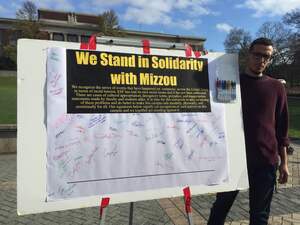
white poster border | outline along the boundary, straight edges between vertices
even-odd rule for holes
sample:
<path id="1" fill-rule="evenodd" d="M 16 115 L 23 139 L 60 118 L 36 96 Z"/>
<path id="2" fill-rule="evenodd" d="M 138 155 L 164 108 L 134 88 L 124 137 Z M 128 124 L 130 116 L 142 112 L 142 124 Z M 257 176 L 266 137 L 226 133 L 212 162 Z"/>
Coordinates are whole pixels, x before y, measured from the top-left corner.
<path id="1" fill-rule="evenodd" d="M 45 99 L 46 93 L 45 89 L 46 79 L 46 50 L 50 47 L 60 47 L 74 49 L 78 49 L 80 44 L 61 42 L 23 39 L 18 41 L 18 113 L 17 118 L 18 122 L 17 157 L 17 198 L 18 214 L 21 215 L 79 208 L 95 206 L 99 205 L 99 200 L 103 197 L 108 196 L 96 196 L 51 202 L 46 202 L 46 135 L 46 104 Z M 237 101 L 233 104 L 226 104 L 226 113 L 227 147 L 229 151 L 230 180 L 229 184 L 212 186 L 190 186 L 193 195 L 223 191 L 247 189 L 248 185 L 243 128 L 241 112 L 241 105 L 239 83 L 239 79 L 237 75 Z M 140 201 L 170 197 L 182 196 L 182 187 L 167 188 L 155 190 L 121 193 L 109 195 L 112 204 Z M 223 53 L 211 53 L 206 56 L 210 62 L 216 58 L 235 64 L 230 66 L 233 68 L 219 68 L 224 74 L 234 73 L 238 75 L 237 56 Z M 97 49 L 104 51 L 136 53 L 141 54 L 143 49 L 123 46 L 110 46 L 98 45 Z M 152 53 L 156 55 L 165 55 L 184 56 L 184 51 L 180 50 L 163 50 L 153 49 Z"/>

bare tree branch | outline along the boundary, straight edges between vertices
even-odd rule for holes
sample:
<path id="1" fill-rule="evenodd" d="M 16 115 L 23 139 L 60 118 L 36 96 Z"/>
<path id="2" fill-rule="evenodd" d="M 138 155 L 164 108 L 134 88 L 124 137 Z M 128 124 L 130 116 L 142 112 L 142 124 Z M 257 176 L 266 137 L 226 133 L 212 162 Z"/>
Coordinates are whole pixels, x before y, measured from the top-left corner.
<path id="1" fill-rule="evenodd" d="M 19 10 L 18 9 L 16 13 L 16 17 L 17 19 L 33 21 L 37 20 L 37 8 L 35 4 L 31 1 L 26 1 L 24 2 L 23 2 L 22 6 Z"/>

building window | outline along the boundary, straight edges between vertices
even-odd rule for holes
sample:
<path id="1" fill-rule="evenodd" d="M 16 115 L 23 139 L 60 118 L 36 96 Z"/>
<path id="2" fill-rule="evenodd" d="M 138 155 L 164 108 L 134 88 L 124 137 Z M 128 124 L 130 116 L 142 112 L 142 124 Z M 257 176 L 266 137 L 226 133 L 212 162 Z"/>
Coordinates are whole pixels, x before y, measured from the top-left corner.
<path id="1" fill-rule="evenodd" d="M 203 46 L 199 45 L 195 45 L 191 44 L 190 45 L 194 51 L 203 51 Z"/>
<path id="2" fill-rule="evenodd" d="M 89 42 L 89 40 L 90 36 L 82 35 L 81 38 L 81 42 L 85 43 Z"/>
<path id="3" fill-rule="evenodd" d="M 64 41 L 64 35 L 61 33 L 53 33 L 53 40 L 60 41 Z"/>
<path id="4" fill-rule="evenodd" d="M 70 42 L 78 42 L 78 36 L 77 35 L 69 34 L 67 36 L 67 41 Z"/>

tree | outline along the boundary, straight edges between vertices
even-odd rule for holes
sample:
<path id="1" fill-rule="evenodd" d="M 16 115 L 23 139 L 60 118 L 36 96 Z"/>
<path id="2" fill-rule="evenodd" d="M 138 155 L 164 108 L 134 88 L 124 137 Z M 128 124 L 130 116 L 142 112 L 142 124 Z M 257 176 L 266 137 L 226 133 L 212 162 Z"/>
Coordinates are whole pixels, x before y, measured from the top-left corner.
<path id="1" fill-rule="evenodd" d="M 291 62 L 291 58 L 289 46 L 289 38 L 291 34 L 291 30 L 286 28 L 282 22 L 266 22 L 262 24 L 257 33 L 256 32 L 257 37 L 263 37 L 268 38 L 273 42 L 274 46 L 274 51 L 273 58 L 272 62 L 270 66 L 271 68 L 277 65 L 283 64 L 287 64 Z"/>
<path id="2" fill-rule="evenodd" d="M 37 20 L 37 8 L 33 2 L 31 1 L 26 1 L 22 4 L 21 8 L 16 11 L 16 18 L 18 19 L 16 23 L 15 24 L 15 28 L 11 33 L 10 35 L 17 39 L 20 38 L 39 39 L 43 39 L 45 38 L 44 34 L 40 31 L 40 26 L 38 21 Z M 15 45 L 16 44 L 8 44 L 4 46 L 3 47 L 3 56 L 4 56 L 3 60 L 7 62 L 7 60 L 13 64 L 15 65 L 11 68 L 16 68 L 17 53 L 17 49 Z"/>
<path id="3" fill-rule="evenodd" d="M 115 36 L 123 36 L 123 35 L 120 29 L 122 28 L 119 25 L 119 20 L 117 15 L 114 10 L 108 10 L 110 11 L 106 11 L 99 15 L 99 26 L 101 31 L 104 35 Z"/>
<path id="4" fill-rule="evenodd" d="M 287 13 L 283 18 L 283 22 L 288 25 L 292 27 L 294 31 L 290 36 L 290 49 L 291 47 L 293 54 L 294 52 L 294 62 L 300 63 L 300 9 L 296 10 L 291 12 L 292 13 Z"/>
<path id="5" fill-rule="evenodd" d="M 290 72 L 291 82 L 291 86 L 292 86 L 296 83 L 300 84 L 300 33 L 300 9 L 298 9 L 286 14 L 283 18 L 283 22 L 292 28 L 293 33 L 290 35 L 289 39 L 289 43 L 290 53 L 292 57 L 291 74 Z"/>
<path id="6" fill-rule="evenodd" d="M 292 26 L 298 30 L 299 33 L 300 29 L 300 9 L 296 9 L 298 10 L 295 10 L 289 13 L 285 14 L 283 18 L 283 22 L 291 26 Z"/>
<path id="7" fill-rule="evenodd" d="M 20 20 L 16 23 L 16 30 L 20 32 L 20 38 L 38 39 L 42 39 L 42 35 L 40 31 L 40 26 L 38 21 L 37 20 L 37 8 L 33 2 L 29 1 L 25 1 L 20 9 L 17 10 L 16 14 L 16 18 Z"/>
<path id="8" fill-rule="evenodd" d="M 0 69 L 7 70 L 14 70 L 16 69 L 17 53 L 16 46 L 14 45 L 7 45 L 3 46 L 3 54 L 4 55 L 0 56 Z"/>
<path id="9" fill-rule="evenodd" d="M 272 41 L 274 49 L 272 60 L 266 71 L 266 73 L 270 74 L 277 78 L 283 78 L 289 82 L 289 75 L 288 77 L 291 61 L 292 63 L 292 58 L 290 53 L 289 42 L 289 38 L 291 34 L 291 30 L 286 27 L 282 22 L 264 22 L 256 33 L 257 37 L 263 37 L 268 38 Z"/>
<path id="10" fill-rule="evenodd" d="M 283 22 L 288 25 L 292 27 L 294 31 L 290 36 L 289 38 L 289 42 L 291 50 L 292 50 L 293 58 L 294 63 L 300 63 L 300 9 L 296 10 L 291 12 L 292 13 L 287 13 L 283 18 Z"/>
<path id="11" fill-rule="evenodd" d="M 226 52 L 231 53 L 237 53 L 241 50 L 244 49 L 248 49 L 250 45 L 252 39 L 250 33 L 242 29 L 236 28 L 232 28 L 226 38 L 224 43 Z"/>
<path id="12" fill-rule="evenodd" d="M 18 10 L 17 10 L 16 14 L 16 18 L 22 20 L 34 21 L 37 20 L 37 8 L 35 4 L 31 1 L 25 1 L 24 3 L 23 1 L 22 7 Z"/>
<path id="13" fill-rule="evenodd" d="M 37 39 L 44 39 L 43 36 L 43 35 L 40 31 L 40 24 L 36 21 L 18 21 L 16 24 L 16 31 L 18 34 L 19 38 Z"/>
<path id="14" fill-rule="evenodd" d="M 246 63 L 248 50 L 252 39 L 250 33 L 242 29 L 236 28 L 232 28 L 234 29 L 231 29 L 226 38 L 224 44 L 226 53 L 238 53 L 239 55 L 239 66 L 240 71 L 244 71 L 246 67 Z"/>
<path id="15" fill-rule="evenodd" d="M 3 47 L 3 55 L 12 62 L 13 65 L 16 65 L 17 61 L 17 50 L 15 45 L 7 45 Z"/>

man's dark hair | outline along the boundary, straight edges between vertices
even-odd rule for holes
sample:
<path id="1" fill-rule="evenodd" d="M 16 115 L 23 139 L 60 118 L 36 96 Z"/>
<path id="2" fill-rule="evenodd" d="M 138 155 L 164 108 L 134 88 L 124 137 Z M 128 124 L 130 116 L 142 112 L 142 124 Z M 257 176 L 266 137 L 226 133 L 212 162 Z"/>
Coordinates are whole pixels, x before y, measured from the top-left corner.
<path id="1" fill-rule="evenodd" d="M 261 37 L 262 38 L 258 38 L 253 41 L 250 46 L 249 50 L 251 51 L 253 49 L 254 45 L 262 45 L 269 46 L 273 46 L 273 44 L 271 40 L 267 38 Z"/>

